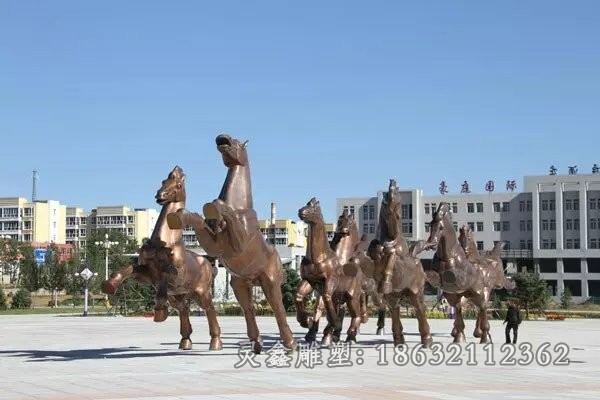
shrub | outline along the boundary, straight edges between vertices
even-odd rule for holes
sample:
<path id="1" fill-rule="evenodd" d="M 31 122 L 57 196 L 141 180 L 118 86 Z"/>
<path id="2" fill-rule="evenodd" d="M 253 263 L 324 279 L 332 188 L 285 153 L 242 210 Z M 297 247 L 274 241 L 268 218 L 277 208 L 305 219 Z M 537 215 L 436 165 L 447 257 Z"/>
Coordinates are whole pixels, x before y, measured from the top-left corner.
<path id="1" fill-rule="evenodd" d="M 16 293 L 13 297 L 12 302 L 11 308 L 16 309 L 25 309 L 30 308 L 32 303 L 31 294 L 27 289 L 21 288 Z"/>
<path id="2" fill-rule="evenodd" d="M 0 310 L 5 310 L 8 308 L 6 296 L 4 291 L 3 287 L 0 287 Z"/>

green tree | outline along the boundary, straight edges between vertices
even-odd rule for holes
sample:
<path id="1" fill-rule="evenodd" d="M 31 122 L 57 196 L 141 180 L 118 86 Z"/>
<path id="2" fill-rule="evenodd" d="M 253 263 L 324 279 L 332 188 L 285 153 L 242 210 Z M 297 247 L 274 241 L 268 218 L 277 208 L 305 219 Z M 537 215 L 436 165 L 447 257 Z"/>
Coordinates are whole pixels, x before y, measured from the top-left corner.
<path id="1" fill-rule="evenodd" d="M 19 242 L 11 238 L 10 239 L 4 238 L 0 238 L 0 266 L 2 270 L 2 274 L 8 274 L 11 283 L 15 283 L 18 278 L 18 267 L 20 255 L 20 249 Z"/>
<path id="2" fill-rule="evenodd" d="M 282 293 L 283 303 L 286 311 L 295 311 L 295 296 L 297 287 L 300 282 L 300 278 L 298 274 L 295 270 L 288 266 L 284 266 L 283 270 L 286 278 L 281 287 Z"/>
<path id="3" fill-rule="evenodd" d="M 54 300 L 54 305 L 57 306 L 57 297 L 59 292 L 66 288 L 68 284 L 68 272 L 67 263 L 61 260 L 61 253 L 57 246 L 53 244 L 49 247 L 46 259 L 46 263 L 43 267 L 42 272 L 42 282 L 43 288 L 51 292 Z"/>
<path id="4" fill-rule="evenodd" d="M 529 318 L 529 310 L 536 310 L 541 312 L 546 308 L 551 298 L 550 290 L 546 281 L 540 278 L 538 274 L 526 272 L 521 272 L 514 276 L 516 287 L 512 294 L 511 298 L 518 301 L 520 305 L 524 307 L 526 311 L 526 318 Z"/>
<path id="5" fill-rule="evenodd" d="M 572 304 L 572 294 L 569 287 L 565 287 L 560 297 L 561 307 L 561 308 L 565 309 L 569 309 Z"/>
<path id="6" fill-rule="evenodd" d="M 17 291 L 13 297 L 12 302 L 11 308 L 16 309 L 25 309 L 30 308 L 32 303 L 31 294 L 27 289 L 22 288 Z"/>
<path id="7" fill-rule="evenodd" d="M 19 286 L 26 289 L 30 292 L 36 292 L 43 287 L 43 282 L 44 280 L 42 268 L 35 263 L 33 248 L 29 244 L 22 246 L 21 250 L 22 258 L 20 262 L 19 275 Z"/>
<path id="8" fill-rule="evenodd" d="M 0 310 L 5 310 L 8 308 L 6 296 L 4 290 L 4 288 L 0 286 Z"/>

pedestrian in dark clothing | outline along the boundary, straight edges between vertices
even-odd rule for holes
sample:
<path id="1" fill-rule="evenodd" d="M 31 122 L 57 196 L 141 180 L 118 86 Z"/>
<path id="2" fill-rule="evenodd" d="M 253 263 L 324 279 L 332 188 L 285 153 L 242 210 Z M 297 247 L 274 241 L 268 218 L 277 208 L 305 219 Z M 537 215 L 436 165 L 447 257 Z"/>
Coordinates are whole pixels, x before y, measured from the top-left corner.
<path id="1" fill-rule="evenodd" d="M 514 303 L 510 303 L 507 310 L 506 317 L 504 321 L 507 325 L 505 331 L 506 339 L 506 343 L 509 344 L 511 343 L 510 336 L 510 330 L 513 329 L 513 338 L 512 343 L 516 345 L 518 332 L 518 327 L 522 321 L 521 314 L 519 310 Z"/>

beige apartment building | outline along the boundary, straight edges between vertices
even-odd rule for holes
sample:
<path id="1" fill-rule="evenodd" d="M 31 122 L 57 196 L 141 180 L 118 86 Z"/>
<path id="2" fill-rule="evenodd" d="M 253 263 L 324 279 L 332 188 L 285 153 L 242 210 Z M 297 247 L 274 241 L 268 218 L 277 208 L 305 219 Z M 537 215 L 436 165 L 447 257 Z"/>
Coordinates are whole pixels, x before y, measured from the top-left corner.
<path id="1" fill-rule="evenodd" d="M 64 244 L 66 239 L 65 235 L 66 207 L 55 200 L 38 200 L 30 203 L 26 198 L 18 197 L 9 197 L 5 198 L 0 198 L 0 236 L 7 237 L 20 241 Z"/>

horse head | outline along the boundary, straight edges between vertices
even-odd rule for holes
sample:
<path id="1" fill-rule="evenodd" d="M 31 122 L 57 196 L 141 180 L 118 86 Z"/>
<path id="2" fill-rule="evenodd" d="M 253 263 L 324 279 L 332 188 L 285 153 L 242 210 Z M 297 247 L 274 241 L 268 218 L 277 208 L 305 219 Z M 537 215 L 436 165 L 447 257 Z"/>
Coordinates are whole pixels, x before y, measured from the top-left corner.
<path id="1" fill-rule="evenodd" d="M 477 248 L 475 242 L 474 236 L 470 226 L 468 225 L 462 225 L 459 231 L 459 236 L 458 240 L 465 253 L 468 258 L 470 257 L 477 256 Z"/>
<path id="2" fill-rule="evenodd" d="M 336 233 L 342 236 L 347 236 L 356 233 L 358 236 L 358 230 L 355 219 L 354 220 L 354 215 L 349 213 L 347 209 L 344 209 L 343 213 L 339 216 L 337 223 Z"/>
<path id="3" fill-rule="evenodd" d="M 309 200 L 305 206 L 299 209 L 298 214 L 299 218 L 303 221 L 309 224 L 315 224 L 323 221 L 322 211 L 321 210 L 319 201 L 314 197 Z"/>
<path id="4" fill-rule="evenodd" d="M 384 193 L 381 205 L 380 216 L 380 224 L 381 233 L 392 239 L 402 235 L 401 203 L 400 198 L 400 194 L 394 179 L 390 179 L 390 182 L 388 192 Z"/>
<path id="5" fill-rule="evenodd" d="M 427 247 L 431 249 L 436 249 L 442 237 L 445 232 L 445 230 L 454 229 L 451 222 L 450 215 L 450 208 L 449 204 L 445 202 L 441 202 L 433 216 L 433 218 L 430 224 L 430 235 L 427 241 Z"/>
<path id="6" fill-rule="evenodd" d="M 161 188 L 157 192 L 155 197 L 156 201 L 159 205 L 164 205 L 169 203 L 185 201 L 186 196 L 184 183 L 185 179 L 185 175 L 180 167 L 176 166 L 168 175 L 167 179 L 163 180 Z"/>
<path id="7" fill-rule="evenodd" d="M 243 143 L 225 134 L 221 134 L 216 137 L 216 143 L 218 151 L 222 154 L 223 161 L 225 166 L 230 167 L 238 165 L 243 166 L 248 166 L 248 157 L 246 147 L 247 147 L 248 141 L 243 142 Z"/>

